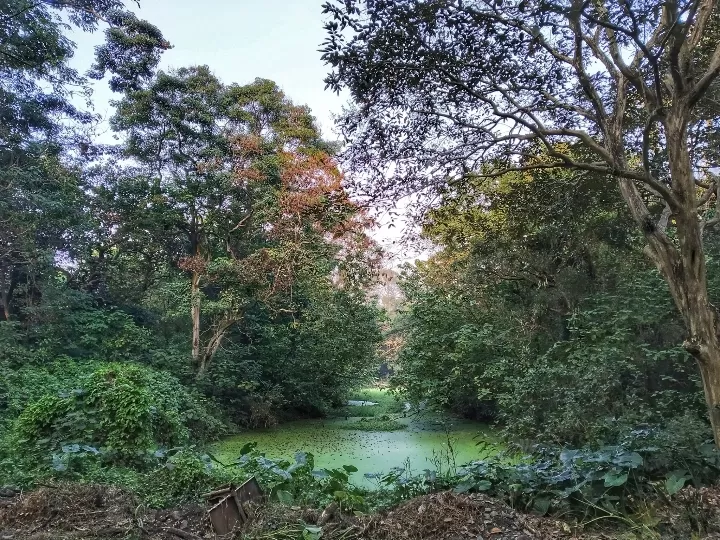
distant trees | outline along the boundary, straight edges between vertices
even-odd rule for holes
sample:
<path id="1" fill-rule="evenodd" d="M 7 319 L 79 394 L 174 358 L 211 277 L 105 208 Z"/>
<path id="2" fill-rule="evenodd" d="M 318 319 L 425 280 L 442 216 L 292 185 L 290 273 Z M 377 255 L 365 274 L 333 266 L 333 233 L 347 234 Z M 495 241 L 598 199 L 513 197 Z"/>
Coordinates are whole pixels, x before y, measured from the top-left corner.
<path id="1" fill-rule="evenodd" d="M 126 11 L 122 1 L 36 2 L 25 0 L 9 0 L 0 7 L 0 319 L 11 320 L 37 295 L 38 284 L 36 278 L 50 266 L 55 253 L 73 251 L 69 243 L 73 234 L 82 228 L 82 179 L 66 158 L 87 150 L 87 142 L 80 137 L 76 127 L 92 120 L 92 116 L 72 105 L 71 94 L 89 95 L 88 78 L 70 67 L 69 63 L 75 46 L 63 33 L 63 24 L 69 24 L 81 30 L 91 31 L 103 26 L 107 27 L 105 43 L 98 47 L 96 61 L 90 75 L 101 78 L 109 72 L 112 85 L 119 88 L 135 87 L 151 75 L 158 63 L 160 53 L 169 46 L 157 28 Z"/>

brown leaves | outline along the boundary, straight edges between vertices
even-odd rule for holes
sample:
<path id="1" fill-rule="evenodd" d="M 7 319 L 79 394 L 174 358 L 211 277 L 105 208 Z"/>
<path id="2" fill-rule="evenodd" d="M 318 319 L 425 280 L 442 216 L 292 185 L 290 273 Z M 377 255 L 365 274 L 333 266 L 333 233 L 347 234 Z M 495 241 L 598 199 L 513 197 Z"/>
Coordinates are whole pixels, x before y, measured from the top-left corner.
<path id="1" fill-rule="evenodd" d="M 204 273 L 207 269 L 207 261 L 203 257 L 199 256 L 191 256 L 185 257 L 180 259 L 178 263 L 178 267 L 183 270 L 191 273 L 200 274 Z"/>

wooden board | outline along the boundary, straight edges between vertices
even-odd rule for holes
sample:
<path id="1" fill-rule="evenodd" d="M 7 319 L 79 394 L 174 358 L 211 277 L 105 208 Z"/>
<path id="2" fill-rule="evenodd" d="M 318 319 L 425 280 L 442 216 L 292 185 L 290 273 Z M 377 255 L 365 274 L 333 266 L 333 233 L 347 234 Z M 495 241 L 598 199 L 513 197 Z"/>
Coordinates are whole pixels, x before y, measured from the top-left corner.
<path id="1" fill-rule="evenodd" d="M 208 512 L 213 528 L 218 535 L 223 535 L 231 533 L 239 521 L 242 526 L 247 520 L 247 516 L 237 498 L 234 494 L 229 494 L 224 497 L 216 504 L 208 510 Z"/>
<path id="2" fill-rule="evenodd" d="M 235 491 L 239 499 L 242 504 L 253 501 L 258 501 L 263 498 L 263 493 L 255 477 L 251 477 L 239 487 Z"/>

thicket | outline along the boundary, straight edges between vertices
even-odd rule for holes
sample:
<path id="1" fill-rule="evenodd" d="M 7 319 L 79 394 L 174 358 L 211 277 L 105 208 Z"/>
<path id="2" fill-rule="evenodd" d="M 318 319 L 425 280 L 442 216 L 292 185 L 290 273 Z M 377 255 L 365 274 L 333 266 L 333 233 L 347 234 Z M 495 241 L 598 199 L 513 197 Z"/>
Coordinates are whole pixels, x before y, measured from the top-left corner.
<path id="1" fill-rule="evenodd" d="M 705 407 L 695 360 L 682 349 L 683 324 L 658 273 L 641 256 L 638 239 L 615 191 L 590 175 L 547 173 L 508 175 L 498 181 L 479 181 L 464 191 L 449 191 L 438 208 L 427 215 L 423 233 L 442 247 L 429 261 L 407 269 L 402 286 L 408 301 L 394 324 L 404 338 L 395 385 L 413 401 L 429 400 L 431 405 L 500 424 L 510 439 L 529 449 L 535 443 L 565 447 L 614 445 L 637 429 L 660 430 L 679 445 L 677 454 L 692 455 L 712 437 L 705 416 Z M 713 295 L 720 291 L 715 243 L 709 243 L 708 267 Z M 684 438 L 674 437 L 681 425 Z"/>

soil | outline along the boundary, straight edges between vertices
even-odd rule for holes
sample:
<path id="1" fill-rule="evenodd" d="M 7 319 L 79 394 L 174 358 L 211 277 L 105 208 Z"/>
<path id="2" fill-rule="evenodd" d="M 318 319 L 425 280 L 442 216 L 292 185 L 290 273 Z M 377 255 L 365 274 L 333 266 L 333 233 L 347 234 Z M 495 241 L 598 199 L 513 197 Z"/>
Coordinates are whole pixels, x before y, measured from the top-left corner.
<path id="1" fill-rule="evenodd" d="M 141 538 L 151 540 L 196 540 L 202 538 L 214 538 L 207 520 L 205 508 L 199 505 L 188 505 L 177 509 L 156 511 L 145 508 L 132 494 L 119 488 L 93 485 L 61 485 L 44 487 L 26 494 L 18 494 L 11 498 L 0 498 L 0 540 L 76 540 Z"/>
<path id="2" fill-rule="evenodd" d="M 500 501 L 476 494 L 437 493 L 416 498 L 380 514 L 352 516 L 340 514 L 333 506 L 322 512 L 313 509 L 273 505 L 255 508 L 253 521 L 234 538 L 248 540 L 301 540 L 306 525 L 322 525 L 322 540 L 527 540 L 678 539 L 703 538 L 720 540 L 720 488 L 687 488 L 678 494 L 671 505 L 656 506 L 651 513 L 633 518 L 634 528 L 625 524 L 624 528 L 586 530 L 557 519 L 520 513 Z M 58 485 L 44 487 L 29 493 L 0 492 L 0 540 L 93 540 L 97 539 L 194 540 L 215 538 L 203 506 L 191 505 L 165 510 L 149 510 L 131 494 L 118 488 L 93 485 Z"/>

